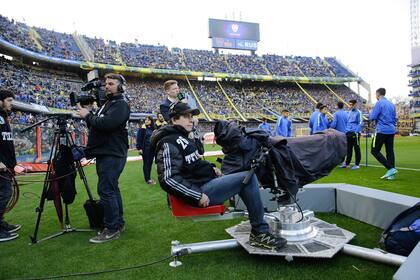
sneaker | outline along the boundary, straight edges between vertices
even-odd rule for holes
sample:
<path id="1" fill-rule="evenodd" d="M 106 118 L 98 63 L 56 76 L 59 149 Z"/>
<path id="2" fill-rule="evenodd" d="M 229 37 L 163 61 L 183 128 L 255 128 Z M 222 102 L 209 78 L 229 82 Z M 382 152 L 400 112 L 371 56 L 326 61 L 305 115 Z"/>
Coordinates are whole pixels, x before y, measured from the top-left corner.
<path id="1" fill-rule="evenodd" d="M 385 179 L 396 174 L 397 172 L 398 174 L 398 170 L 394 168 L 392 168 L 388 170 L 385 174 L 385 175 L 382 176 L 381 179 Z"/>
<path id="2" fill-rule="evenodd" d="M 12 225 L 6 222 L 7 221 L 2 221 L 0 224 L 0 229 L 1 229 L 9 233 L 14 233 L 18 231 L 19 229 L 20 231 L 21 225 L 17 224 L 18 225 Z"/>
<path id="3" fill-rule="evenodd" d="M 283 248 L 286 244 L 287 240 L 281 237 L 276 236 L 268 232 L 266 233 L 255 233 L 251 231 L 249 239 L 250 246 L 259 247 L 266 249 L 279 249 Z"/>
<path id="4" fill-rule="evenodd" d="M 16 233 L 10 233 L 6 231 L 2 230 L 0 232 L 0 242 L 3 242 L 15 239 L 19 237 L 20 236 Z"/>
<path id="5" fill-rule="evenodd" d="M 388 177 L 387 176 L 386 180 L 395 180 L 395 176 L 393 175 Z"/>
<path id="6" fill-rule="evenodd" d="M 121 231 L 117 230 L 113 232 L 106 228 L 101 232 L 101 233 L 94 237 L 89 240 L 92 244 L 93 243 L 97 244 L 107 242 L 112 240 L 117 239 L 120 237 L 120 232 Z"/>
<path id="7" fill-rule="evenodd" d="M 146 183 L 150 185 L 154 185 L 157 183 L 153 180 L 151 179 L 146 182 Z"/>
<path id="8" fill-rule="evenodd" d="M 345 168 L 349 167 L 345 164 L 343 164 L 338 167 L 340 168 Z"/>
<path id="9" fill-rule="evenodd" d="M 359 165 L 355 165 L 350 169 L 352 170 L 356 170 L 360 169 L 360 166 Z"/>

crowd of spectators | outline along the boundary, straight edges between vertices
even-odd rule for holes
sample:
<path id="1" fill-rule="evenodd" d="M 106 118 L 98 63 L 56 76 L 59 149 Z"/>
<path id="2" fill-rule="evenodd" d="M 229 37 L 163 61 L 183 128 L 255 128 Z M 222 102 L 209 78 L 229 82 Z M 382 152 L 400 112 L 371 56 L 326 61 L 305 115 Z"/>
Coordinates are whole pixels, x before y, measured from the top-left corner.
<path id="1" fill-rule="evenodd" d="M 81 81 L 77 76 L 66 73 L 48 72 L 34 69 L 34 68 L 11 61 L 10 61 L 0 56 L 0 87 L 6 87 L 16 92 L 16 100 L 28 103 L 33 103 L 50 107 L 65 109 L 69 107 L 69 94 L 72 92 L 80 92 Z"/>
<path id="2" fill-rule="evenodd" d="M 83 56 L 75 42 L 72 35 L 48 30 L 43 28 L 34 28 L 40 37 L 39 42 L 42 46 L 42 52 L 47 55 L 52 56 L 56 56 L 71 60 L 84 61 Z"/>
<path id="3" fill-rule="evenodd" d="M 17 93 L 16 100 L 62 109 L 71 109 L 69 102 L 69 92 L 80 93 L 82 82 L 78 76 L 69 73 L 53 72 L 34 68 L 0 57 L 0 86 L 10 88 Z M 314 103 L 296 84 L 292 83 L 258 82 L 244 81 L 242 82 L 221 82 L 222 88 L 239 111 L 245 116 L 266 115 L 271 111 L 280 112 L 284 109 L 288 109 L 292 114 L 305 116 L 312 111 Z M 157 79 L 146 79 L 133 78 L 128 79 L 127 94 L 130 100 L 130 105 L 133 112 L 156 114 L 160 104 L 165 97 L 163 86 L 163 80 Z M 238 118 L 238 114 L 232 107 L 217 82 L 211 81 L 191 81 L 192 86 L 200 101 L 208 113 L 219 118 Z M 323 85 L 315 84 L 303 84 L 303 88 L 317 101 L 327 105 L 330 111 L 334 111 L 337 103 L 340 99 Z M 330 85 L 333 91 L 345 100 L 356 99 L 362 108 L 364 101 L 360 96 L 344 85 Z M 189 85 L 180 79 L 179 84 L 182 92 L 188 93 L 192 96 Z"/>
<path id="4" fill-rule="evenodd" d="M 216 54 L 214 52 L 207 50 L 201 50 L 183 49 L 184 60 L 186 65 L 188 65 L 187 70 L 192 70 L 204 72 L 212 72 L 229 73 L 230 68 L 226 60 L 225 61 L 225 56 Z"/>
<path id="5" fill-rule="evenodd" d="M 353 74 L 334 58 L 328 57 L 324 59 L 317 57 L 265 55 L 260 56 L 252 55 L 219 54 L 208 50 L 197 50 L 173 48 L 169 50 L 167 46 L 158 46 L 135 43 L 118 43 L 112 40 L 106 41 L 100 38 L 92 38 L 85 36 L 79 36 L 85 41 L 93 53 L 95 62 L 117 65 L 124 65 L 151 68 L 163 69 L 242 74 L 272 75 L 302 77 L 353 77 Z M 87 60 L 79 49 L 72 35 L 57 32 L 41 28 L 32 28 L 40 37 L 34 40 L 34 35 L 30 36 L 31 27 L 23 23 L 16 22 L 0 16 L 0 36 L 7 41 L 24 48 L 56 57 L 77 60 Z M 35 40 L 41 45 L 41 50 L 36 46 Z"/>
<path id="6" fill-rule="evenodd" d="M 36 46 L 34 42 L 30 39 L 29 34 L 29 27 L 25 24 L 12 20 L 8 20 L 8 19 L 0 15 L 0 37 L 9 42 L 25 49 L 33 51 L 39 51 Z"/>
<path id="7" fill-rule="evenodd" d="M 145 45 L 130 43 L 121 43 L 119 47 L 123 61 L 128 66 L 135 66 L 147 68 L 168 69 L 182 69 L 186 68 L 182 61 L 180 49 L 173 49 L 171 53 L 166 46 L 161 46 Z"/>

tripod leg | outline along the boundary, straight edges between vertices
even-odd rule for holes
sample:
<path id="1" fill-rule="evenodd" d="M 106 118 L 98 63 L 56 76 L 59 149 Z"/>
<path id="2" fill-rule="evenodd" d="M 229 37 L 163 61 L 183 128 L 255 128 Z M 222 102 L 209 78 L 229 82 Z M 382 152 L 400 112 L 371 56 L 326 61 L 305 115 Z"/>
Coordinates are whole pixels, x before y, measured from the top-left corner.
<path id="1" fill-rule="evenodd" d="M 36 224 L 33 236 L 30 236 L 31 241 L 33 244 L 38 242 L 37 237 L 42 214 L 44 207 L 48 189 L 50 188 L 51 184 L 51 178 L 52 164 L 52 160 L 56 154 L 57 152 L 57 148 L 59 144 L 59 137 L 60 137 L 58 132 L 55 132 L 53 144 L 51 147 L 50 155 L 49 157 L 47 170 L 44 181 L 44 184 L 41 196 L 39 206 L 34 210 L 38 213 L 37 218 Z"/>

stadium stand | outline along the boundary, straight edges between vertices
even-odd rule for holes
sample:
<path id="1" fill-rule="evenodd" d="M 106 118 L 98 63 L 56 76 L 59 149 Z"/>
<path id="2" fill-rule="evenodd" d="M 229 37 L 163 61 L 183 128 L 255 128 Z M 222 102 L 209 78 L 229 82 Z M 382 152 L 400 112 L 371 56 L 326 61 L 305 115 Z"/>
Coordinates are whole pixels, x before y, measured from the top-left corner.
<path id="1" fill-rule="evenodd" d="M 217 54 L 211 51 L 174 48 L 170 50 L 165 46 L 144 45 L 124 42 L 119 44 L 114 41 L 80 36 L 94 53 L 94 62 L 117 65 L 131 66 L 160 69 L 200 71 L 205 72 L 256 75 L 271 75 L 301 77 L 353 77 L 355 76 L 333 57 L 323 58 L 315 57 L 266 55 L 261 56 L 253 55 L 247 55 Z M 16 22 L 0 16 L 0 35 L 7 41 L 20 47 L 54 57 L 80 61 L 84 61 L 85 59 L 73 36 L 68 34 L 56 32 L 42 28 L 32 28 L 23 23 Z"/>

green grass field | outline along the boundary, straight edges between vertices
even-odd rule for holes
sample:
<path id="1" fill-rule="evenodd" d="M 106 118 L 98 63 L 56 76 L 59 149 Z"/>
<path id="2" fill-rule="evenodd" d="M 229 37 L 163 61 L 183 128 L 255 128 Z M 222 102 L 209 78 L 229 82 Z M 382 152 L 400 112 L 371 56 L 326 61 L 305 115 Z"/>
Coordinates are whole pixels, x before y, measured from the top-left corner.
<path id="1" fill-rule="evenodd" d="M 183 243 L 197 242 L 231 238 L 223 229 L 240 222 L 235 220 L 212 222 L 193 222 L 189 220 L 179 220 L 172 217 L 166 203 L 166 196 L 159 186 L 150 186 L 144 183 L 140 162 L 128 162 L 120 180 L 120 186 L 123 196 L 127 229 L 119 240 L 99 245 L 90 244 L 88 240 L 94 233 L 72 233 L 35 245 L 30 245 L 28 236 L 33 233 L 36 216 L 35 209 L 38 204 L 42 187 L 41 183 L 21 186 L 21 197 L 15 209 L 6 215 L 7 221 L 23 224 L 19 239 L 0 244 L 0 279 L 37 277 L 104 270 L 138 265 L 167 257 L 170 253 L 170 244 L 172 240 L 179 240 Z M 184 265 L 176 269 L 169 267 L 168 261 L 140 269 L 87 277 L 91 279 L 337 279 L 391 279 L 397 268 L 371 262 L 340 254 L 331 259 L 296 259 L 289 264 L 284 258 L 253 256 L 239 248 L 233 250 L 213 252 L 183 257 Z M 382 168 L 370 167 L 356 171 L 337 169 L 318 182 L 340 182 L 360 185 L 420 197 L 420 189 L 417 183 L 420 179 L 420 171 L 401 170 L 394 182 L 377 179 L 386 171 Z M 341 215 L 318 213 L 316 216 L 358 234 L 351 244 L 374 248 L 383 230 Z M 420 138 L 400 138 L 396 140 L 396 159 L 398 167 L 420 168 L 418 161 L 420 154 Z M 88 222 L 82 206 L 87 197 L 86 193 L 78 179 L 78 194 L 75 202 L 70 207 L 72 225 L 79 228 L 88 228 Z M 60 231 L 53 204 L 48 202 L 43 213 L 39 238 Z M 97 180 L 94 166 L 85 168 L 90 186 L 95 194 Z M 40 175 L 21 178 L 21 181 L 40 179 Z M 379 165 L 376 161 L 369 157 L 369 163 Z M 217 150 L 218 146 L 210 149 Z"/>

